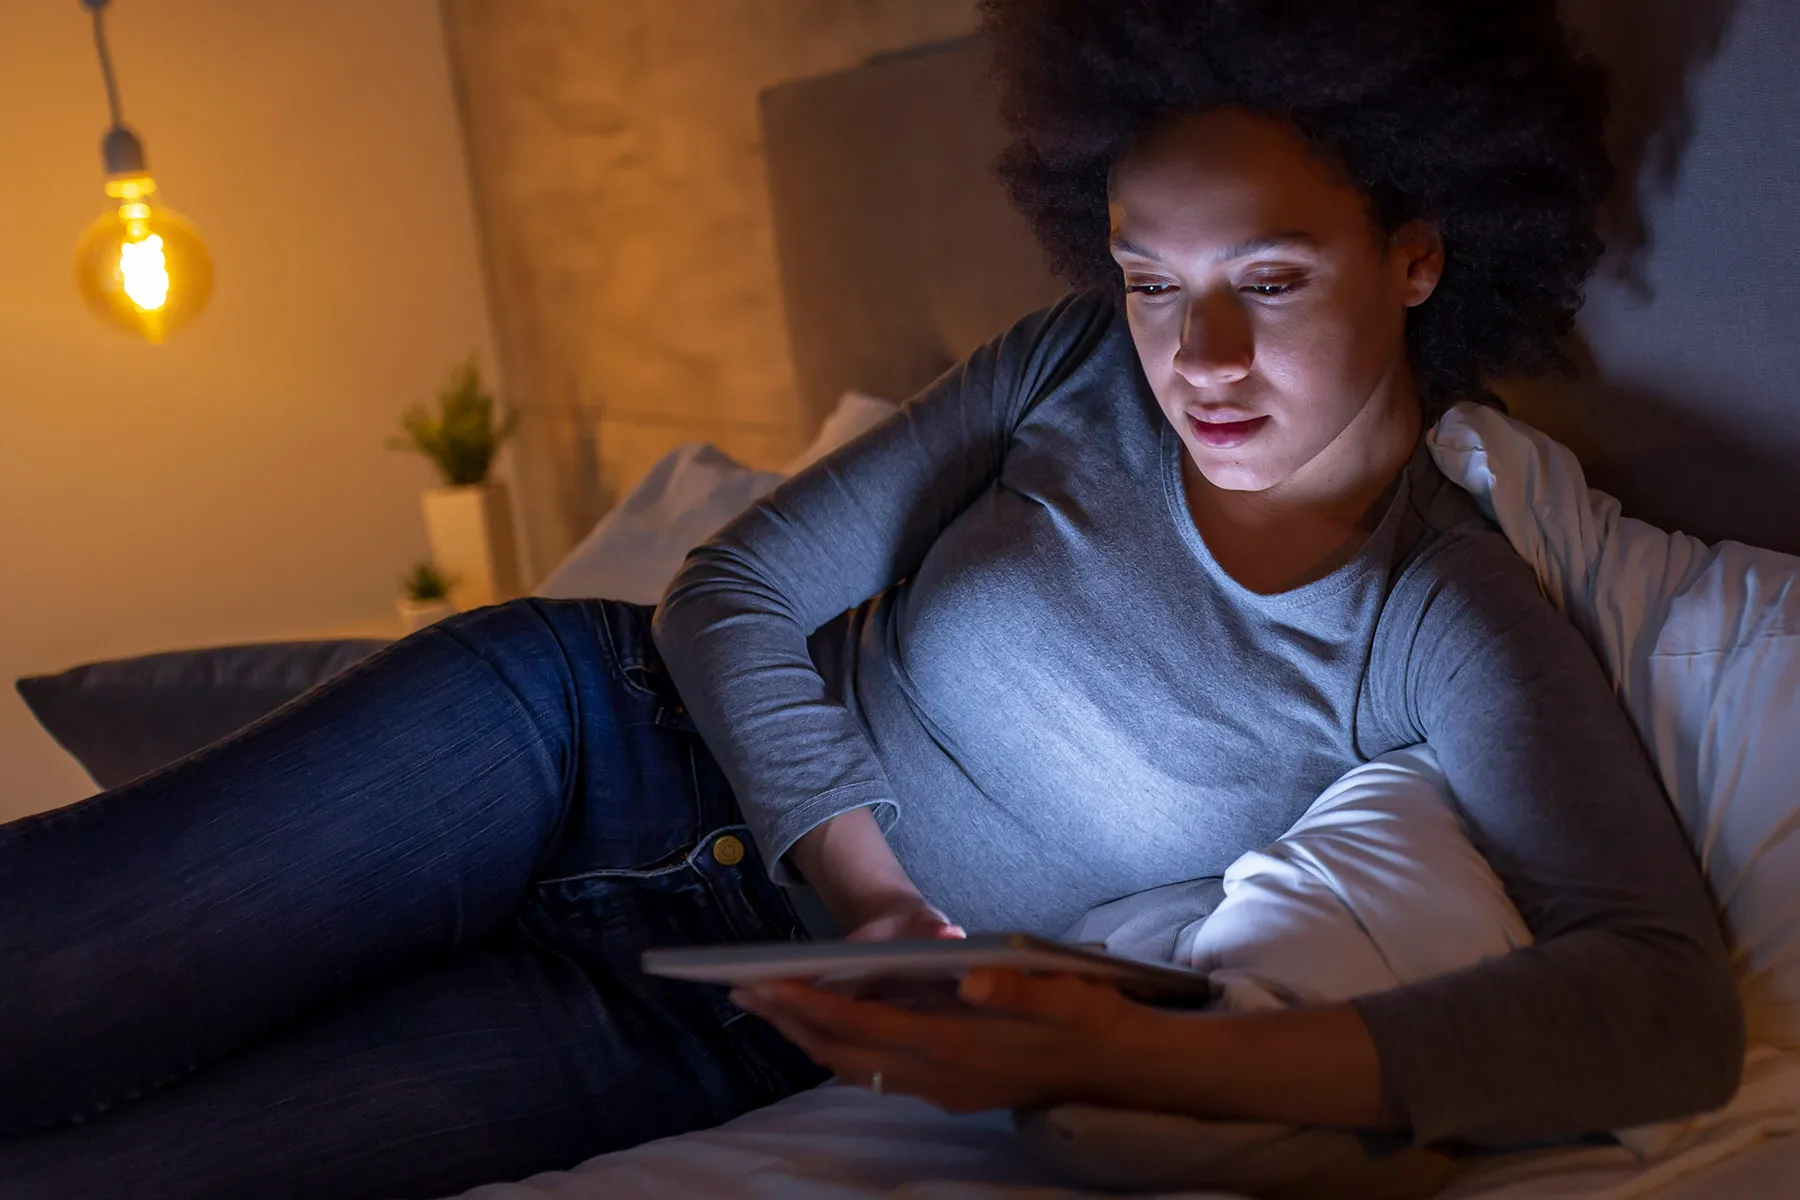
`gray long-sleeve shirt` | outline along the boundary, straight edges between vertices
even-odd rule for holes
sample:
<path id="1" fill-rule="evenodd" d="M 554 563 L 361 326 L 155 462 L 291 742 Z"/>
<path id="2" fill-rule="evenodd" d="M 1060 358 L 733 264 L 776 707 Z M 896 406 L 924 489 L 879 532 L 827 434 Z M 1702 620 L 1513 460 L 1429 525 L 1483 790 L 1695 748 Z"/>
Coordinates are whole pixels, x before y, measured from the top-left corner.
<path id="1" fill-rule="evenodd" d="M 771 863 L 827 817 L 872 805 L 898 857 L 926 896 L 968 927 L 1059 933 L 1090 906 L 1153 886 L 1220 873 L 1237 855 L 1275 840 L 1342 771 L 1390 749 L 1426 741 L 1436 750 L 1470 828 L 1538 942 L 1506 958 L 1356 1002 L 1379 1048 L 1385 1083 L 1422 1140 L 1520 1141 L 1622 1127 L 1723 1103 L 1734 1087 L 1742 1056 L 1742 1016 L 1709 897 L 1677 822 L 1595 659 L 1570 625 L 1539 596 L 1529 570 L 1420 451 L 1406 470 L 1390 510 L 1356 559 L 1317 582 L 1272 596 L 1245 590 L 1216 565 L 1187 513 L 1177 439 L 1150 394 L 1122 317 L 1107 299 L 1080 295 L 1026 319 L 912 400 L 896 417 L 777 489 L 690 557 L 656 614 L 657 646 Z"/>

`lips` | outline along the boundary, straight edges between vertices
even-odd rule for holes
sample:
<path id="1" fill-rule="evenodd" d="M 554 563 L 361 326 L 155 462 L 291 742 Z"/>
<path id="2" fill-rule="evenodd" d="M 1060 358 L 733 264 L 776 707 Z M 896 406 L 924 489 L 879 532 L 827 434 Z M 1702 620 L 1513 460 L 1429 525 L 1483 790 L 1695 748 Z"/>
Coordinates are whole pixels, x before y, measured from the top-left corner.
<path id="1" fill-rule="evenodd" d="M 1194 439 L 1204 446 L 1215 449 L 1230 449 L 1243 444 L 1262 430 L 1269 423 L 1269 417 L 1265 416 L 1244 420 L 1215 422 L 1202 420 L 1189 413 L 1187 417 Z"/>

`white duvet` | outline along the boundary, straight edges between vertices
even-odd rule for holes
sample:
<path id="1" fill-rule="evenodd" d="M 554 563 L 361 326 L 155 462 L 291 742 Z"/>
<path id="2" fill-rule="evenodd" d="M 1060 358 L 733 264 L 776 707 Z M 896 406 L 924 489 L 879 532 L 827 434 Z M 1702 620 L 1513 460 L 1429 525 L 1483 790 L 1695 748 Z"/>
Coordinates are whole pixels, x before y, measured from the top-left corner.
<path id="1" fill-rule="evenodd" d="M 1731 943 L 1753 1040 L 1740 1093 L 1724 1110 L 1682 1122 L 1619 1132 L 1622 1145 L 1493 1158 L 1466 1169 L 1445 1197 L 1800 1196 L 1800 1137 L 1758 1145 L 1800 1129 L 1800 560 L 1727 542 L 1713 547 L 1624 518 L 1612 498 L 1588 489 L 1576 459 L 1561 445 L 1491 409 L 1459 405 L 1428 438 L 1440 467 L 1486 509 L 1601 657 L 1701 858 Z M 1223 889 L 1180 884 L 1094 910 L 1070 934 L 1209 970 L 1232 1007 L 1264 1007 L 1349 996 L 1441 972 L 1523 945 L 1530 938 L 1490 870 L 1465 840 L 1431 753 L 1419 747 L 1365 764 L 1335 784 L 1277 844 L 1238 860 Z M 708 1196 L 737 1200 L 845 1200 L 892 1196 L 1008 1200 L 1095 1194 L 1069 1189 L 1070 1177 L 1120 1185 L 1164 1180 L 1260 1187 L 1265 1177 L 1228 1164 L 1247 1139 L 1279 1142 L 1284 1131 L 1062 1106 L 1017 1129 L 1009 1113 L 954 1118 L 916 1100 L 827 1086 L 713 1129 L 593 1159 L 575 1170 L 467 1192 L 479 1198 Z M 1192 1189 L 1156 1194 L 1194 1198 L 1235 1193 Z"/>

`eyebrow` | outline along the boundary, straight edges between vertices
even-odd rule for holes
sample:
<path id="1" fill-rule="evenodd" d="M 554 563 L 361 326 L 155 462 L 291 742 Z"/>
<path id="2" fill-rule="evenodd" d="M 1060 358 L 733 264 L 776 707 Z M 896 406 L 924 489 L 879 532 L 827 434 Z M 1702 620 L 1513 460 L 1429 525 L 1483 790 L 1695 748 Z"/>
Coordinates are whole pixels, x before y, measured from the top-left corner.
<path id="1" fill-rule="evenodd" d="M 1316 246 L 1316 240 L 1303 231 L 1294 230 L 1277 233 L 1221 249 L 1213 256 L 1215 261 L 1222 262 L 1237 260 L 1267 250 L 1285 248 L 1297 245 Z M 1113 249 L 1154 261 L 1162 261 L 1160 256 L 1120 236 L 1113 236 L 1109 243 Z"/>

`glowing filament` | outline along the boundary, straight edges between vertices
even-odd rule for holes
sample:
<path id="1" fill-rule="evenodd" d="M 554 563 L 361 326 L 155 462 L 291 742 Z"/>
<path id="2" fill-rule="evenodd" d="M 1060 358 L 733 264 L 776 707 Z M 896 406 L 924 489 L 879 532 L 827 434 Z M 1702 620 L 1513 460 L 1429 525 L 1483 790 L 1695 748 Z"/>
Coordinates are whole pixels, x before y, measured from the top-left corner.
<path id="1" fill-rule="evenodd" d="M 119 265 L 124 292 L 141 310 L 158 310 L 166 303 L 170 282 L 163 251 L 163 237 L 153 234 L 142 241 L 121 243 Z"/>

